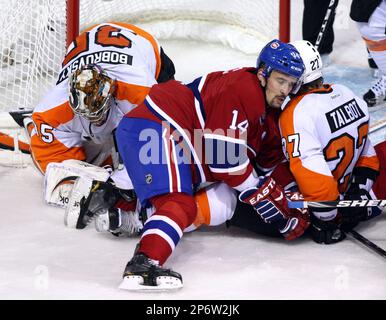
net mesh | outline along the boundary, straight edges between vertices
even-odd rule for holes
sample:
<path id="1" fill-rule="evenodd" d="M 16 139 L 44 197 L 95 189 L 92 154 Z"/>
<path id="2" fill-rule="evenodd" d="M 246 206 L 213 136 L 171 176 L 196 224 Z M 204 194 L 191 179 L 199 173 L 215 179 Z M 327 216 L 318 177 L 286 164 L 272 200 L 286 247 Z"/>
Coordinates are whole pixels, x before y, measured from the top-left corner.
<path id="1" fill-rule="evenodd" d="M 249 54 L 257 54 L 263 43 L 278 36 L 279 27 L 278 23 L 279 1 L 250 0 L 81 0 L 80 13 L 80 30 L 99 23 L 109 21 L 123 21 L 138 25 L 154 35 L 159 39 L 190 39 L 221 43 Z M 55 82 L 65 50 L 66 30 L 66 0 L 0 0 L 0 112 L 20 108 L 33 108 Z"/>

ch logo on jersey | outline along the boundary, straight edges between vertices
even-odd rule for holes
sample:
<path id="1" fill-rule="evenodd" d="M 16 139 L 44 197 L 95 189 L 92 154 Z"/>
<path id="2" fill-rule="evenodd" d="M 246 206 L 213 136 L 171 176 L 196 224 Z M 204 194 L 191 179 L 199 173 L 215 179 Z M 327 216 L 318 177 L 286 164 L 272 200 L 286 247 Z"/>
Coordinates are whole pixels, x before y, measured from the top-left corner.
<path id="1" fill-rule="evenodd" d="M 333 133 L 365 117 L 364 111 L 360 108 L 355 99 L 353 99 L 338 107 L 327 113 L 326 112 L 326 117 L 330 127 L 331 133 Z"/>

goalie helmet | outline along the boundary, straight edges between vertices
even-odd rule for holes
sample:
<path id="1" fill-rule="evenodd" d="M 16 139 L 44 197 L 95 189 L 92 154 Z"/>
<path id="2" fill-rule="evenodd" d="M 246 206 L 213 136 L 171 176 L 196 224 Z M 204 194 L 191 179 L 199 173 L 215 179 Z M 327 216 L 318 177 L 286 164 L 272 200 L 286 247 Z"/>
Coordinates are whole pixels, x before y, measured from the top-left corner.
<path id="1" fill-rule="evenodd" d="M 268 43 L 261 51 L 257 60 L 257 68 L 263 68 L 262 75 L 266 78 L 268 78 L 271 72 L 274 70 L 278 71 L 298 79 L 302 77 L 304 70 L 304 65 L 299 53 L 293 45 L 285 43 L 279 40 L 275 39 Z"/>
<path id="2" fill-rule="evenodd" d="M 311 82 L 321 77 L 322 77 L 322 60 L 318 51 L 309 41 L 303 40 L 299 40 L 290 43 L 296 48 L 300 55 L 302 59 L 305 66 L 305 69 L 302 81 L 302 84 L 306 84 Z"/>
<path id="3" fill-rule="evenodd" d="M 85 118 L 91 122 L 99 124 L 103 121 L 106 114 L 110 108 L 110 101 L 115 89 L 115 80 L 111 79 L 101 67 L 95 64 L 89 64 L 83 66 L 70 75 L 69 80 L 69 103 L 74 113 Z"/>

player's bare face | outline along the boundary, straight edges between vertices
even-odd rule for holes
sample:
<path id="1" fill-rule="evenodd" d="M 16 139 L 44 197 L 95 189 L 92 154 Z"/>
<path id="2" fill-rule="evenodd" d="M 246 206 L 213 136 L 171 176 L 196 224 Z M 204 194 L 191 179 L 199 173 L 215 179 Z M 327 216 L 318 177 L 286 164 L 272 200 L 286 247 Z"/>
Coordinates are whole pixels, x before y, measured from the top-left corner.
<path id="1" fill-rule="evenodd" d="M 276 108 L 280 108 L 285 99 L 289 94 L 297 82 L 297 78 L 281 73 L 277 71 L 272 71 L 270 75 L 267 80 L 266 87 L 266 99 L 270 107 Z"/>

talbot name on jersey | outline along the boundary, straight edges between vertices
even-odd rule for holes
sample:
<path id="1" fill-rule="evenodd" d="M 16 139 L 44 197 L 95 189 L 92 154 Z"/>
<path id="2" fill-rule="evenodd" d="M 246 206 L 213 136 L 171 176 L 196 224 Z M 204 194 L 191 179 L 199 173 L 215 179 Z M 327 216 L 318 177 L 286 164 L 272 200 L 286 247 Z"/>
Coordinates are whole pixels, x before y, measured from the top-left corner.
<path id="1" fill-rule="evenodd" d="M 84 65 L 89 64 L 105 63 L 112 64 L 121 64 L 132 65 L 133 57 L 130 55 L 113 51 L 102 51 L 100 52 L 95 52 L 78 57 L 74 60 L 64 69 L 59 73 L 57 84 L 61 83 L 63 81 L 68 78 L 68 75 L 72 73 Z"/>
<path id="2" fill-rule="evenodd" d="M 327 119 L 332 133 L 333 133 L 347 126 L 356 121 L 366 116 L 355 100 L 354 98 L 346 103 L 338 107 L 326 114 Z"/>

